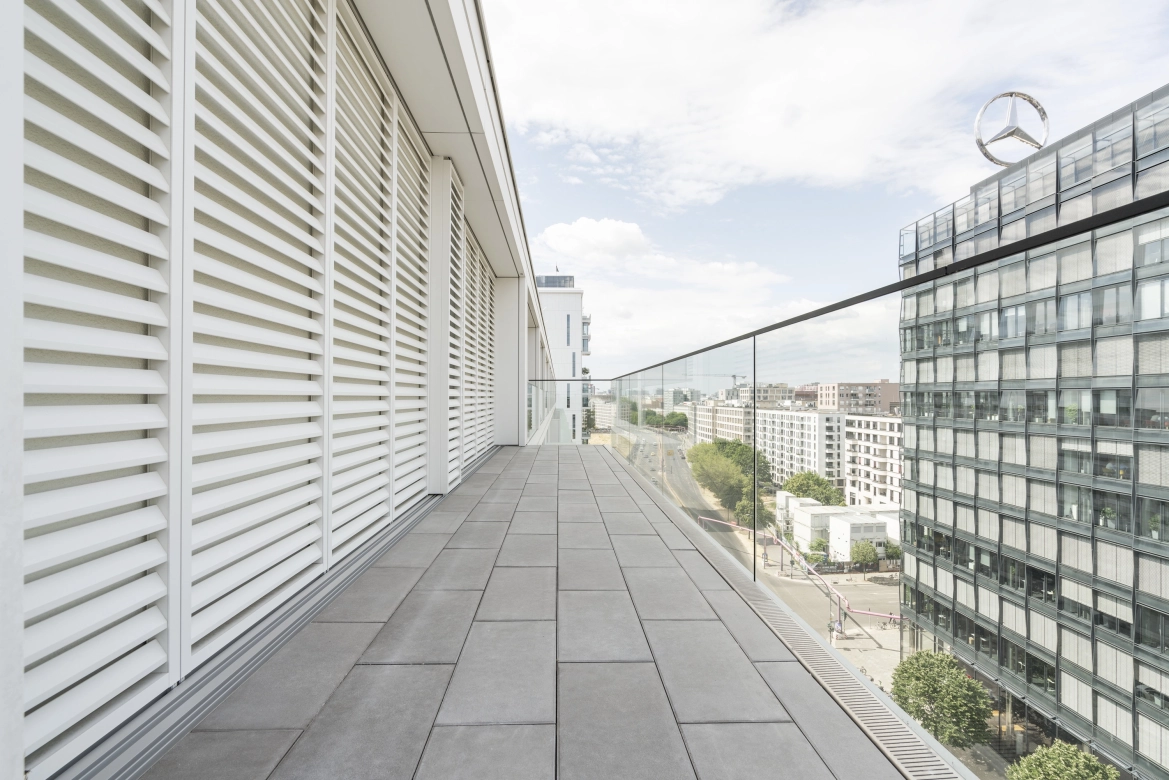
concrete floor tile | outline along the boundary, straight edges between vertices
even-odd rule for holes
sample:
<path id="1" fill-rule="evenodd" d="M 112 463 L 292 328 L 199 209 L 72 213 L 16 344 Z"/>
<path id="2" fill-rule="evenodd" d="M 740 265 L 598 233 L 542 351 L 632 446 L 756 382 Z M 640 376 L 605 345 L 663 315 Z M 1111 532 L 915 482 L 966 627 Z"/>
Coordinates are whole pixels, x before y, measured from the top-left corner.
<path id="1" fill-rule="evenodd" d="M 509 524 L 505 522 L 469 522 L 461 526 L 448 542 L 446 546 L 449 549 L 498 549 L 502 543 Z"/>
<path id="2" fill-rule="evenodd" d="M 782 643 L 771 629 L 763 622 L 740 596 L 733 591 L 707 591 L 703 595 L 751 661 L 755 662 L 776 661 L 793 661 L 794 657 Z"/>
<path id="3" fill-rule="evenodd" d="M 602 512 L 603 521 L 609 534 L 614 535 L 656 535 L 655 531 L 648 521 L 639 513 L 618 513 Z"/>
<path id="4" fill-rule="evenodd" d="M 559 589 L 564 590 L 626 590 L 625 582 L 613 551 L 605 549 L 559 549 Z"/>
<path id="5" fill-rule="evenodd" d="M 718 724 L 689 724 L 682 727 L 683 735 L 699 777 L 703 780 L 756 780 L 777 775 L 777 768 L 782 767 L 781 776 L 809 780 L 833 780 L 833 775 L 794 723 L 722 723 Z"/>
<path id="6" fill-rule="evenodd" d="M 469 514 L 468 512 L 442 512 L 432 511 L 417 524 L 409 533 L 414 534 L 453 534 L 462 524 Z"/>
<path id="7" fill-rule="evenodd" d="M 789 721 L 788 714 L 720 621 L 687 621 L 647 620 L 643 626 L 679 723 Z"/>
<path id="8" fill-rule="evenodd" d="M 477 622 L 473 624 L 437 719 L 437 725 L 507 724 L 512 723 L 552 723 L 555 717 L 555 621 L 534 621 L 530 622 Z"/>
<path id="9" fill-rule="evenodd" d="M 301 729 L 307 726 L 370 643 L 379 629 L 379 625 L 367 623 L 311 623 L 302 629 L 199 723 L 197 729 L 214 730 L 243 729 Z"/>
<path id="10" fill-rule="evenodd" d="M 514 513 L 517 501 L 509 503 L 481 503 L 468 515 L 467 520 L 471 522 L 498 522 L 509 521 Z"/>
<path id="11" fill-rule="evenodd" d="M 597 495 L 596 499 L 598 506 L 602 512 L 637 512 L 637 506 L 629 496 L 609 496 Z"/>
<path id="12" fill-rule="evenodd" d="M 373 567 L 397 566 L 402 567 L 418 567 L 425 568 L 430 565 L 441 551 L 452 534 L 416 534 L 410 533 L 401 538 L 380 558 L 374 563 Z"/>
<path id="13" fill-rule="evenodd" d="M 591 491 L 581 491 L 558 489 L 558 506 L 561 511 L 570 506 L 577 505 L 581 505 L 590 507 L 596 511 L 596 503 Z"/>
<path id="14" fill-rule="evenodd" d="M 697 550 L 674 550 L 673 555 L 700 590 L 729 590 L 730 586 L 725 581 Z"/>
<path id="15" fill-rule="evenodd" d="M 558 491 L 556 483 L 529 483 L 523 488 L 521 496 L 521 502 L 524 498 L 531 497 L 545 497 L 553 499 L 553 509 L 555 504 L 555 498 Z"/>
<path id="16" fill-rule="evenodd" d="M 663 510 L 655 505 L 639 505 L 639 509 L 647 518 L 651 523 L 664 522 L 669 522 L 669 519 Z"/>
<path id="17" fill-rule="evenodd" d="M 273 769 L 300 735 L 300 730 L 193 731 L 187 734 L 155 763 L 144 776 L 142 780 L 206 780 L 211 777 L 217 780 L 267 780 Z"/>
<path id="18" fill-rule="evenodd" d="M 625 488 L 620 485 L 606 484 L 598 484 L 593 487 L 593 492 L 596 497 L 628 497 L 628 493 Z"/>
<path id="19" fill-rule="evenodd" d="M 552 780 L 555 776 L 556 733 L 554 725 L 510 725 L 506 726 L 446 726 L 433 728 L 415 780 Z"/>
<path id="20" fill-rule="evenodd" d="M 507 535 L 496 562 L 496 567 L 555 567 L 557 562 L 557 536 L 549 535 Z"/>
<path id="21" fill-rule="evenodd" d="M 716 615 L 681 568 L 647 568 L 625 567 L 623 571 L 629 591 L 637 608 L 638 614 L 642 620 L 716 620 Z"/>
<path id="22" fill-rule="evenodd" d="M 629 780 L 694 780 L 695 776 L 657 671 L 652 663 L 584 664 L 559 664 L 558 727 L 559 780 L 594 780 L 598 778 Z"/>
<path id="23" fill-rule="evenodd" d="M 360 663 L 401 664 L 454 664 L 457 660 L 482 596 L 481 591 L 465 590 L 424 591 L 416 590 L 409 594 L 361 657 Z"/>
<path id="24" fill-rule="evenodd" d="M 523 476 L 517 476 L 513 477 L 506 474 L 494 482 L 493 489 L 500 490 L 523 490 L 527 482 L 527 478 Z"/>
<path id="25" fill-rule="evenodd" d="M 533 473 L 528 477 L 527 482 L 528 486 L 538 485 L 550 485 L 555 486 L 558 482 L 559 478 L 558 474 Z"/>
<path id="26" fill-rule="evenodd" d="M 525 567 L 511 568 L 497 566 L 493 572 L 475 618 L 480 621 L 556 620 L 556 568 Z"/>
<path id="27" fill-rule="evenodd" d="M 416 590 L 484 590 L 497 554 L 497 550 L 475 549 L 444 549 L 416 585 Z"/>
<path id="28" fill-rule="evenodd" d="M 651 524 L 655 531 L 662 539 L 666 546 L 672 550 L 691 550 L 695 549 L 693 545 L 677 527 L 668 522 Z"/>
<path id="29" fill-rule="evenodd" d="M 476 506 L 479 502 L 480 496 L 468 494 L 449 494 L 431 511 L 454 512 L 468 512 Z"/>
<path id="30" fill-rule="evenodd" d="M 560 523 L 558 527 L 558 540 L 560 549 L 611 549 L 610 539 L 602 523 Z"/>
<path id="31" fill-rule="evenodd" d="M 600 511 L 595 504 L 560 504 L 558 510 L 558 520 L 562 523 L 602 523 L 602 518 Z"/>
<path id="32" fill-rule="evenodd" d="M 613 536 L 612 542 L 619 561 L 622 567 L 678 567 L 678 562 L 672 555 L 660 538 L 656 536 L 626 536 Z"/>
<path id="33" fill-rule="evenodd" d="M 555 511 L 557 508 L 557 501 L 554 494 L 549 496 L 526 496 L 521 498 L 516 511 Z"/>
<path id="34" fill-rule="evenodd" d="M 559 491 L 591 491 L 591 486 L 588 480 L 584 478 L 578 479 L 571 479 L 561 478 L 558 484 Z"/>
<path id="35" fill-rule="evenodd" d="M 553 535 L 557 533 L 557 516 L 555 512 L 518 512 L 514 515 L 508 531 L 508 535 L 525 534 L 532 534 Z"/>
<path id="36" fill-rule="evenodd" d="M 348 780 L 409 780 L 414 774 L 453 667 L 436 665 L 408 666 L 357 666 L 348 676 L 313 723 L 277 768 L 272 780 L 318 780 L 322 778 L 344 778 Z"/>
<path id="37" fill-rule="evenodd" d="M 898 780 L 901 775 L 840 707 L 799 663 L 759 663 L 756 667 L 788 712 L 836 777 L 863 777 L 878 780 Z"/>
<path id="38" fill-rule="evenodd" d="M 596 662 L 653 661 L 631 598 L 626 591 L 599 591 L 561 591 L 559 595 L 559 609 L 557 613 L 558 639 L 558 662 Z"/>
<path id="39" fill-rule="evenodd" d="M 616 475 L 611 472 L 607 474 L 601 473 L 597 474 L 589 473 L 588 476 L 591 484 L 595 487 L 601 485 L 617 485 L 621 484 Z"/>
<path id="40" fill-rule="evenodd" d="M 480 503 L 515 503 L 519 501 L 522 492 L 521 488 L 509 489 L 502 489 L 497 487 L 493 487 L 485 493 Z"/>
<path id="41" fill-rule="evenodd" d="M 341 592 L 314 618 L 314 622 L 366 622 L 385 623 L 423 574 L 426 568 L 370 567 Z"/>

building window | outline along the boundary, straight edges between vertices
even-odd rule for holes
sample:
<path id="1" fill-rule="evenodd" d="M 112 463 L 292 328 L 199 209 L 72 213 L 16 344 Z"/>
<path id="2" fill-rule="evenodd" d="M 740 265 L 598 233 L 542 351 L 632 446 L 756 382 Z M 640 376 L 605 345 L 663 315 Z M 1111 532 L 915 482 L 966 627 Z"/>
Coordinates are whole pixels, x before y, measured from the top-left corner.
<path id="1" fill-rule="evenodd" d="M 572 352 L 572 377 L 576 378 L 576 352 Z"/>
<path id="2" fill-rule="evenodd" d="M 571 347 L 571 314 L 566 314 L 566 345 Z"/>
<path id="3" fill-rule="evenodd" d="M 566 382 L 566 409 L 571 407 L 571 384 Z"/>

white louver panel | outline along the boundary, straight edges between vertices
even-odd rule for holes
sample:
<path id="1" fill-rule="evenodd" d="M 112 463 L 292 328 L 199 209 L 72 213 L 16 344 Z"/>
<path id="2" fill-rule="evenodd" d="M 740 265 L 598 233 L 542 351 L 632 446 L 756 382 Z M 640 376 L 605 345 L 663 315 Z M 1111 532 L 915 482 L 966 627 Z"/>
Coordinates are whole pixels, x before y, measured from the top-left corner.
<path id="1" fill-rule="evenodd" d="M 428 264 L 429 156 L 407 117 L 399 112 L 396 125 L 395 228 L 394 252 L 392 385 L 393 389 L 393 509 L 398 515 L 425 496 L 427 481 L 427 344 L 429 307 Z"/>
<path id="2" fill-rule="evenodd" d="M 494 432 L 494 274 L 475 236 L 467 230 L 466 275 L 465 401 L 464 442 L 464 463 L 470 463 L 492 445 Z"/>
<path id="3" fill-rule="evenodd" d="M 331 447 L 330 564 L 335 563 L 391 521 L 390 394 L 390 356 L 392 285 L 393 138 L 395 109 L 392 94 L 376 75 L 361 30 L 342 13 L 338 25 L 336 68 L 337 80 L 335 141 L 334 237 L 332 250 Z"/>
<path id="4" fill-rule="evenodd" d="M 200 664 L 322 571 L 323 350 L 324 24 L 320 7 L 309 0 L 245 1 L 197 0 L 196 42 L 193 228 L 188 244 L 193 272 L 190 355 L 192 406 L 190 491 L 191 543 L 189 564 L 191 617 L 183 629 L 192 664 Z"/>
<path id="5" fill-rule="evenodd" d="M 176 245 L 172 231 L 172 36 L 169 16 L 156 3 L 80 3 L 63 0 L 25 4 L 24 283 L 24 593 L 24 743 L 29 778 L 49 776 L 178 679 L 177 659 L 166 633 L 177 620 L 174 568 L 168 553 L 175 509 L 171 485 L 172 419 L 178 407 L 170 392 L 176 379 L 170 361 L 178 335 L 171 300 Z"/>
<path id="6" fill-rule="evenodd" d="M 456 485 L 461 477 L 463 459 L 462 438 L 465 413 L 464 374 L 465 291 L 466 279 L 466 233 L 463 204 L 463 188 L 456 171 L 451 165 L 451 185 L 449 297 L 449 313 L 447 405 L 447 459 L 448 485 Z"/>

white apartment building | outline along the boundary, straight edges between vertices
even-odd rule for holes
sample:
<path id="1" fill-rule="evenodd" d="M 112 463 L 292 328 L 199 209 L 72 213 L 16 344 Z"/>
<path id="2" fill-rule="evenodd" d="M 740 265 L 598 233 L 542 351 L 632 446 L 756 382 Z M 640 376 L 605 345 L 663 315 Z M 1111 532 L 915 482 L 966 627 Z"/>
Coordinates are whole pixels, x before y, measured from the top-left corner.
<path id="1" fill-rule="evenodd" d="M 867 541 L 873 543 L 879 558 L 883 558 L 887 536 L 887 523 L 882 519 L 870 515 L 848 514 L 835 514 L 828 517 L 829 560 L 835 562 L 846 562 L 852 560 L 852 546 L 858 542 Z"/>
<path id="2" fill-rule="evenodd" d="M 824 477 L 843 490 L 845 486 L 843 467 L 843 431 L 844 415 L 817 410 L 797 411 L 781 409 L 760 408 L 755 410 L 755 434 L 758 440 L 758 447 L 766 456 L 772 467 L 774 481 L 777 485 L 798 472 L 812 471 Z"/>
<path id="3" fill-rule="evenodd" d="M 900 417 L 873 415 L 845 415 L 844 464 L 846 479 L 845 496 L 849 506 L 875 505 L 887 505 L 900 506 L 901 500 L 903 427 Z"/>
<path id="4" fill-rule="evenodd" d="M 818 409 L 837 411 L 855 414 L 888 414 L 899 401 L 899 383 L 891 382 L 887 379 L 881 379 L 876 382 L 864 383 L 839 383 L 819 384 L 816 388 L 817 392 L 816 405 Z"/>
<path id="5" fill-rule="evenodd" d="M 756 410 L 749 405 L 738 402 L 719 403 L 711 400 L 691 406 L 694 411 L 694 425 L 692 429 L 696 444 L 710 442 L 715 439 L 736 440 L 751 444 L 753 440 L 754 415 Z M 687 408 L 688 419 L 691 411 Z"/>
<path id="6" fill-rule="evenodd" d="M 790 406 L 794 398 L 795 389 L 786 383 L 770 383 L 753 385 L 739 388 L 739 400 L 746 402 L 754 400 L 757 406 Z"/>
<path id="7" fill-rule="evenodd" d="M 671 388 L 663 390 L 662 405 L 662 410 L 663 414 L 668 414 L 676 410 L 677 406 L 689 400 L 690 400 L 689 391 L 684 388 Z"/>
<path id="8" fill-rule="evenodd" d="M 562 428 L 569 432 L 572 444 L 580 444 L 583 426 L 582 399 L 584 395 L 582 378 L 583 358 L 586 351 L 587 341 L 583 312 L 583 290 L 575 286 L 575 278 L 570 275 L 538 276 L 536 282 L 544 321 L 548 330 L 550 354 L 556 377 L 556 406 L 563 420 Z"/>
<path id="9" fill-rule="evenodd" d="M 589 402 L 589 408 L 594 411 L 595 419 L 595 428 L 602 430 L 606 430 L 611 429 L 613 424 L 615 411 L 615 404 L 610 401 L 604 401 L 593 397 Z"/>

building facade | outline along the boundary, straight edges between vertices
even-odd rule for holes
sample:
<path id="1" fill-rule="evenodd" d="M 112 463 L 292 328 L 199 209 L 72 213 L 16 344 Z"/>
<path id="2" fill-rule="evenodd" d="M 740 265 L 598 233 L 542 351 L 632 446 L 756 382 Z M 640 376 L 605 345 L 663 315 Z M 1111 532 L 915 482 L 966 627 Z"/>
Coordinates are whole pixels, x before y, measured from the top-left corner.
<path id="1" fill-rule="evenodd" d="M 893 405 L 899 401 L 899 384 L 885 379 L 869 383 L 824 383 L 817 386 L 816 408 L 825 410 L 840 411 L 851 414 L 890 414 Z"/>
<path id="2" fill-rule="evenodd" d="M 844 466 L 846 477 L 845 497 L 849 506 L 878 505 L 897 506 L 901 505 L 902 457 L 902 423 L 899 417 L 849 414 L 844 417 Z"/>
<path id="3" fill-rule="evenodd" d="M 563 426 L 569 433 L 572 444 L 582 444 L 583 417 L 581 412 L 587 405 L 582 378 L 583 360 L 587 344 L 586 328 L 583 312 L 583 290 L 576 287 L 574 277 L 567 275 L 537 277 L 537 287 L 544 320 L 549 331 L 551 360 L 558 380 L 556 384 L 556 407 L 563 418 Z"/>
<path id="4" fill-rule="evenodd" d="M 902 230 L 900 267 L 904 279 L 1027 238 L 1027 249 L 906 291 L 900 305 L 905 474 L 902 520 L 905 546 L 903 600 L 908 648 L 949 648 L 992 690 L 1001 733 L 1018 735 L 998 747 L 1009 757 L 1059 737 L 1087 744 L 1141 777 L 1169 777 L 1169 547 L 1163 522 L 1169 503 L 1169 209 L 1161 205 L 1169 182 L 1169 91 L 1167 87 L 1057 142 L 972 188 L 968 196 Z M 1046 244 L 1041 233 L 1066 227 Z"/>
<path id="5" fill-rule="evenodd" d="M 773 480 L 777 486 L 796 473 L 812 471 L 829 480 L 842 491 L 846 485 L 844 466 L 844 415 L 820 411 L 794 411 L 782 409 L 761 408 L 756 410 L 756 434 L 759 448 L 766 456 L 771 465 Z"/>
<path id="6" fill-rule="evenodd" d="M 722 403 L 709 400 L 678 411 L 687 411 L 688 421 L 691 407 L 694 413 L 694 427 L 691 429 L 696 443 L 708 443 L 716 439 L 735 440 L 750 444 L 754 437 L 755 409 L 749 405 L 740 403 Z"/>

